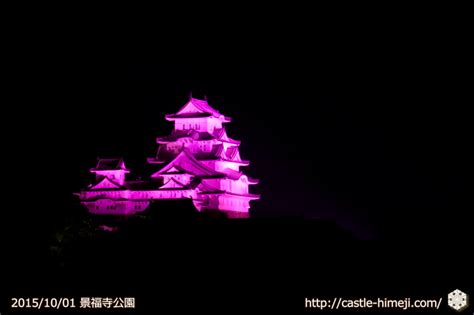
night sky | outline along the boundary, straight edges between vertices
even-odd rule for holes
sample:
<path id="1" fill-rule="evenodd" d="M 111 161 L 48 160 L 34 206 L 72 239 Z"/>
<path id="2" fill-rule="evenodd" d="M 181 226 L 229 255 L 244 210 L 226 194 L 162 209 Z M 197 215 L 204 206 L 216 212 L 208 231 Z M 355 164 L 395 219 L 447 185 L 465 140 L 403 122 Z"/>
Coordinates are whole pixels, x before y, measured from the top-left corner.
<path id="1" fill-rule="evenodd" d="M 82 45 L 74 41 L 39 41 L 42 47 L 52 48 L 32 56 L 21 56 L 12 80 L 19 83 L 4 115 L 13 125 L 4 125 L 4 178 L 8 183 L 7 198 L 18 202 L 2 213 L 12 247 L 11 255 L 26 265 L 34 257 L 45 257 L 51 234 L 59 228 L 77 201 L 71 194 L 88 185 L 92 177 L 88 171 L 95 163 L 98 156 L 110 157 L 123 156 L 133 178 L 146 174 L 146 158 L 156 154 L 155 137 L 170 134 L 174 125 L 164 119 L 164 115 L 176 112 L 186 102 L 191 91 L 196 97 L 206 95 L 211 106 L 233 119 L 226 127 L 229 136 L 240 141 L 241 157 L 252 162 L 244 171 L 261 182 L 252 191 L 261 194 L 261 200 L 253 202 L 252 216 L 262 220 L 252 225 L 252 239 L 244 226 L 239 232 L 244 242 L 258 250 L 282 246 L 288 250 L 297 233 L 300 244 L 331 244 L 331 236 L 314 240 L 298 233 L 299 226 L 306 230 L 317 227 L 318 221 L 331 222 L 355 239 L 400 240 L 412 242 L 461 239 L 471 230 L 468 218 L 472 203 L 467 187 L 467 167 L 472 140 L 467 131 L 472 124 L 467 107 L 472 105 L 471 85 L 466 78 L 464 43 L 446 35 L 450 49 L 441 49 L 439 34 L 403 38 L 386 33 L 365 37 L 347 30 L 342 37 L 334 35 L 329 43 L 319 38 L 298 42 L 295 36 L 287 42 L 279 38 L 274 45 L 258 41 L 244 45 L 228 40 L 225 44 L 203 39 L 199 45 L 181 42 L 179 52 L 174 56 L 161 39 L 144 57 L 138 48 L 129 47 L 119 53 L 96 37 Z M 252 268 L 265 270 L 272 265 L 268 257 L 263 265 L 253 264 Z M 283 222 L 304 222 L 286 226 Z"/>
<path id="2" fill-rule="evenodd" d="M 357 63 L 338 56 L 318 62 L 268 63 L 160 63 L 148 64 L 86 60 L 51 64 L 48 68 L 41 67 L 35 77 L 44 77 L 37 90 L 29 91 L 27 97 L 28 102 L 37 102 L 17 127 L 22 133 L 15 133 L 16 144 L 24 154 L 15 154 L 16 162 L 39 165 L 34 172 L 41 175 L 35 194 L 51 206 L 51 219 L 68 206 L 69 195 L 90 183 L 89 168 L 94 166 L 97 156 L 123 156 L 134 177 L 146 174 L 146 158 L 156 154 L 155 136 L 170 134 L 173 124 L 164 120 L 164 115 L 176 112 L 187 100 L 191 90 L 196 97 L 206 95 L 211 105 L 234 120 L 226 126 L 230 136 L 241 141 L 241 156 L 252 161 L 246 172 L 262 181 L 254 190 L 263 196 L 252 208 L 254 217 L 299 217 L 335 220 L 340 226 L 353 232 L 359 238 L 433 237 L 454 226 L 466 213 L 466 190 L 465 165 L 468 150 L 466 117 L 462 109 L 466 102 L 461 91 L 464 83 L 446 68 L 432 66 L 431 59 L 417 61 L 407 58 L 389 61 L 360 55 Z"/>

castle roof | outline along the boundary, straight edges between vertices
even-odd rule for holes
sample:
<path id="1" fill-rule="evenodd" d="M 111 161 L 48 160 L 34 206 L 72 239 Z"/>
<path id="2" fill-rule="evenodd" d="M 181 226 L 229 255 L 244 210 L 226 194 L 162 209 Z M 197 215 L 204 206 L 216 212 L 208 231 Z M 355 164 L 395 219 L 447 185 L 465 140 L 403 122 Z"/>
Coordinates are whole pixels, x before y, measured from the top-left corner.
<path id="1" fill-rule="evenodd" d="M 213 108 L 208 104 L 207 100 L 201 100 L 191 97 L 189 101 L 175 114 L 170 114 L 165 116 L 167 120 L 171 120 L 185 118 L 196 118 L 211 117 L 222 118 L 224 122 L 231 122 L 231 117 L 226 117 L 221 114 L 217 110 Z"/>
<path id="2" fill-rule="evenodd" d="M 228 137 L 226 132 L 225 128 L 220 128 L 218 129 L 214 129 L 213 135 L 216 139 L 233 144 L 239 145 L 240 143 L 240 141 L 239 140 L 235 140 Z"/>
<path id="3" fill-rule="evenodd" d="M 125 166 L 125 164 L 122 158 L 98 158 L 96 167 L 91 169 L 92 172 L 98 171 L 117 170 L 121 170 L 128 171 Z"/>
<path id="4" fill-rule="evenodd" d="M 177 170 L 180 171 L 197 176 L 204 177 L 223 177 L 224 174 L 216 171 L 208 167 L 194 158 L 194 156 L 186 149 L 185 149 L 180 153 L 169 163 L 165 166 L 159 171 L 151 176 L 155 178 L 166 174 L 170 170 L 174 172 Z"/>
<path id="5" fill-rule="evenodd" d="M 225 176 L 230 179 L 235 180 L 239 179 L 243 174 L 244 173 L 228 168 L 227 168 L 223 170 L 223 173 L 227 175 Z"/>
<path id="6" fill-rule="evenodd" d="M 225 155 L 227 159 L 232 160 L 235 158 L 238 152 L 238 147 L 236 146 L 232 146 L 234 147 L 230 147 L 225 151 Z"/>
<path id="7" fill-rule="evenodd" d="M 212 146 L 211 152 L 203 152 L 195 153 L 194 155 L 197 160 L 219 160 L 236 163 L 243 165 L 248 165 L 249 161 L 237 159 L 234 160 L 238 152 L 238 147 L 230 147 L 226 151 L 223 144 L 217 144 Z"/>
<path id="8" fill-rule="evenodd" d="M 159 171 L 152 175 L 152 178 L 154 178 L 172 174 L 191 174 L 203 178 L 214 178 L 225 177 L 234 180 L 239 179 L 244 173 L 228 168 L 223 170 L 224 171 L 219 172 L 203 164 L 200 160 L 209 160 L 213 158 L 222 151 L 223 147 L 222 145 L 218 145 L 214 150 L 213 155 L 205 156 L 201 155 L 193 156 L 193 154 L 186 149 L 185 149 L 180 153 L 170 162 Z M 248 163 L 245 161 L 228 161 L 231 162 L 244 163 Z M 252 179 L 250 181 L 255 182 Z"/>
<path id="9" fill-rule="evenodd" d="M 121 190 L 125 189 L 125 187 L 107 177 L 105 177 L 100 180 L 92 184 L 87 187 L 87 190 Z"/>
<path id="10" fill-rule="evenodd" d="M 195 188 L 197 184 L 196 182 L 188 184 L 184 184 L 174 178 L 171 178 L 163 184 L 160 188 L 160 190 L 187 190 Z"/>

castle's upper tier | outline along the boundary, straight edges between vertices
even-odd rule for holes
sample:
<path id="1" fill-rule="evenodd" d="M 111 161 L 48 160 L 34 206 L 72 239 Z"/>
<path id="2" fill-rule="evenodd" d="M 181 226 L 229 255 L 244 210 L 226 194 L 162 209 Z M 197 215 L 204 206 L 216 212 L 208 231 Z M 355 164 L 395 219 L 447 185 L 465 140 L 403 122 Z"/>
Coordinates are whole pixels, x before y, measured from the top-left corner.
<path id="1" fill-rule="evenodd" d="M 213 133 L 214 129 L 218 129 L 222 128 L 222 123 L 226 123 L 231 121 L 231 117 L 226 117 L 210 106 L 206 100 L 199 100 L 192 97 L 176 114 L 170 114 L 165 116 L 168 121 L 175 121 L 175 130 L 182 130 L 193 129 L 199 131 Z"/>

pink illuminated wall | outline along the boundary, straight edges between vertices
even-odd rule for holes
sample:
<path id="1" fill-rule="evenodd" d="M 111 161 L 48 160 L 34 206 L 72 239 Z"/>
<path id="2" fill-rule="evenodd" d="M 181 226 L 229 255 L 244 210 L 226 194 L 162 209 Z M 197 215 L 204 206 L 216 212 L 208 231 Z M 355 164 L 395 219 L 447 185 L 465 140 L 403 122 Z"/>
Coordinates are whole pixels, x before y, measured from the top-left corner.
<path id="1" fill-rule="evenodd" d="M 221 211 L 231 218 L 247 218 L 250 205 L 250 201 L 259 199 L 258 195 L 249 193 L 249 185 L 257 184 L 256 180 L 247 177 L 240 168 L 249 165 L 249 161 L 241 160 L 239 149 L 240 141 L 229 138 L 222 124 L 232 121 L 214 109 L 205 101 L 192 98 L 175 114 L 166 115 L 166 120 L 174 122 L 174 129 L 171 135 L 157 138 L 158 148 L 156 156 L 147 160 L 156 168 L 147 181 L 126 181 L 126 175 L 129 171 L 122 159 L 98 159 L 97 166 L 90 171 L 96 175 L 96 181 L 79 193 L 82 204 L 86 206 L 91 213 L 98 214 L 123 215 L 134 214 L 145 210 L 149 205 L 151 200 L 170 199 L 192 199 L 197 211 L 216 210 Z"/>

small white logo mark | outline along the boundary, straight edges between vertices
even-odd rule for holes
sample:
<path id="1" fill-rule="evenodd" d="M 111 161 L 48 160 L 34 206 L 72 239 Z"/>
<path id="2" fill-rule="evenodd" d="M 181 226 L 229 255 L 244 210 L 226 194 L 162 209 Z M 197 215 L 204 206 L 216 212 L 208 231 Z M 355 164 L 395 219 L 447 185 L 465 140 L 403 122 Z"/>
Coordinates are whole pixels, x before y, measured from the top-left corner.
<path id="1" fill-rule="evenodd" d="M 448 294 L 448 305 L 452 308 L 457 311 L 461 311 L 466 308 L 467 308 L 468 304 L 468 298 L 467 294 L 457 289 Z"/>

